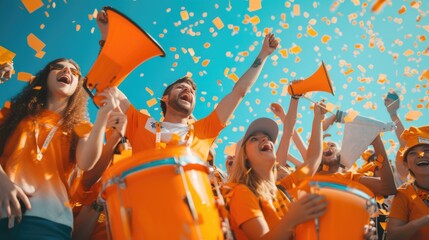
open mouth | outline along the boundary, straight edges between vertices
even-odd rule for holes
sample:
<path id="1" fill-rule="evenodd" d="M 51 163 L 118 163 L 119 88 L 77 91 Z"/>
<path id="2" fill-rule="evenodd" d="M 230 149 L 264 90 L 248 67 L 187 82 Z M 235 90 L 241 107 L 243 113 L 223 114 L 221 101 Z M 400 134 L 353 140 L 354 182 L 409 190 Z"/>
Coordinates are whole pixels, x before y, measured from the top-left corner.
<path id="1" fill-rule="evenodd" d="M 57 79 L 58 82 L 62 82 L 66 84 L 70 84 L 71 82 L 71 78 L 66 75 L 64 75 L 60 77 Z"/>
<path id="2" fill-rule="evenodd" d="M 416 163 L 417 166 L 421 167 L 425 167 L 429 166 L 429 161 L 427 160 L 423 160 L 421 161 Z"/>
<path id="3" fill-rule="evenodd" d="M 324 152 L 323 151 L 323 155 L 326 157 L 329 157 L 333 155 L 333 151 L 329 150 L 328 150 Z"/>
<path id="4" fill-rule="evenodd" d="M 269 151 L 272 152 L 273 150 L 273 149 L 272 145 L 267 143 L 268 144 L 264 144 L 261 149 L 261 151 L 265 152 Z"/>
<path id="5" fill-rule="evenodd" d="M 185 101 L 186 101 L 190 103 L 192 102 L 192 98 L 190 94 L 185 94 L 187 93 L 183 94 L 178 98 Z"/>

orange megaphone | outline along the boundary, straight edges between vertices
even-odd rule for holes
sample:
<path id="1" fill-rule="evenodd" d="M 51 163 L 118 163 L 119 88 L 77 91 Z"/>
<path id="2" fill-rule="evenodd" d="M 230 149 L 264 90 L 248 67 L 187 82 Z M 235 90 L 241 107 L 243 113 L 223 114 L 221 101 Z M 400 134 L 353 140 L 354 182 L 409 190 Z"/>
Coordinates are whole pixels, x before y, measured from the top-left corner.
<path id="1" fill-rule="evenodd" d="M 105 7 L 103 8 L 108 16 L 108 34 L 104 45 L 98 57 L 86 77 L 84 83 L 84 87 L 91 97 L 96 105 L 100 106 L 102 97 L 95 96 L 94 91 L 98 93 L 109 87 L 118 86 L 130 72 L 143 62 L 153 57 L 158 56 L 164 57 L 165 53 L 161 46 L 147 33 L 126 16 L 111 7 Z"/>
<path id="2" fill-rule="evenodd" d="M 318 70 L 312 75 L 306 79 L 301 81 L 293 82 L 288 86 L 288 93 L 291 95 L 301 95 L 308 92 L 315 91 L 322 91 L 330 93 L 334 96 L 334 93 L 329 76 L 323 61 L 322 62 L 322 63 Z"/>

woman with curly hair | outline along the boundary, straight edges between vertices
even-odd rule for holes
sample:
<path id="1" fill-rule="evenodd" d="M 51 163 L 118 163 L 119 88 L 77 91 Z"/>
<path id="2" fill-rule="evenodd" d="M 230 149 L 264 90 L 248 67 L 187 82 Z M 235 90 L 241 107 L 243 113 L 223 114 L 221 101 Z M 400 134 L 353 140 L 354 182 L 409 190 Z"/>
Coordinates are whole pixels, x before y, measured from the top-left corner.
<path id="1" fill-rule="evenodd" d="M 68 186 L 69 179 L 76 166 L 84 171 L 92 168 L 99 158 L 102 152 L 104 132 L 108 116 L 115 107 L 115 103 L 109 90 L 100 94 L 104 99 L 90 134 L 87 107 L 87 95 L 84 90 L 79 66 L 71 59 L 60 58 L 48 63 L 22 91 L 16 96 L 0 111 L 0 235 L 6 239 L 70 239 L 73 222 L 72 210 L 69 205 Z"/>

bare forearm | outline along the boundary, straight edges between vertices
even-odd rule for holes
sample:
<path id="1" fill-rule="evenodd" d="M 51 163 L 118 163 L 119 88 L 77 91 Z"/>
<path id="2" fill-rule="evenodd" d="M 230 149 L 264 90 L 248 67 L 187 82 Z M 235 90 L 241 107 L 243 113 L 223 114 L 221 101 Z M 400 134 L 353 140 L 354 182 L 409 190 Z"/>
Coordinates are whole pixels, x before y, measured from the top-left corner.
<path id="1" fill-rule="evenodd" d="M 296 121 L 297 110 L 298 106 L 298 101 L 297 99 L 291 98 L 287 114 L 286 115 L 284 120 L 283 118 L 283 134 L 279 144 L 278 149 L 276 154 L 277 158 L 277 160 L 281 165 L 285 165 L 286 163 L 290 145 Z"/>
<path id="2" fill-rule="evenodd" d="M 308 149 L 307 154 L 307 158 L 303 161 L 308 165 L 310 172 L 309 174 L 312 175 L 316 172 L 321 161 L 323 148 L 322 147 L 322 119 L 321 115 L 315 114 L 312 125 L 312 131 L 311 135 Z"/>
<path id="3" fill-rule="evenodd" d="M 392 115 L 390 115 L 390 116 L 393 122 L 395 122 L 396 126 L 395 133 L 397 137 L 401 147 L 405 146 L 405 141 L 401 139 L 401 135 L 405 129 L 403 124 L 398 115 L 396 113 Z"/>
<path id="4" fill-rule="evenodd" d="M 388 224 L 387 235 L 387 239 L 390 240 L 398 240 L 411 239 L 412 236 L 421 228 L 427 225 L 429 225 L 429 215 L 426 215 L 426 216 L 416 219 L 405 224 L 401 226 L 388 227 L 390 226 Z"/>
<path id="5" fill-rule="evenodd" d="M 373 144 L 375 153 L 378 158 L 381 156 L 383 159 L 382 166 L 380 170 L 380 179 L 382 188 L 381 189 L 382 193 L 381 194 L 385 196 L 388 195 L 392 195 L 396 193 L 396 187 L 393 174 L 391 165 L 386 153 L 383 142 L 382 141 L 380 137 L 378 136 L 374 142 Z"/>
<path id="6" fill-rule="evenodd" d="M 86 190 L 89 190 L 93 184 L 95 184 L 100 178 L 109 165 L 110 165 L 112 157 L 113 156 L 116 145 L 120 142 L 121 138 L 120 134 L 116 131 L 114 131 L 107 141 L 104 147 L 100 158 L 95 165 L 90 171 L 84 172 L 82 180 L 83 185 Z"/>

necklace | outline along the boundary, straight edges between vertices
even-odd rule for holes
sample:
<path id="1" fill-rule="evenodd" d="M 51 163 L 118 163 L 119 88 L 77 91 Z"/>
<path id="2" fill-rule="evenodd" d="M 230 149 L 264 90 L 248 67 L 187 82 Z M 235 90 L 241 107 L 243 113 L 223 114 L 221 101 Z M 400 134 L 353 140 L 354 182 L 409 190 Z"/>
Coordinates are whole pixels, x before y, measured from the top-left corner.
<path id="1" fill-rule="evenodd" d="M 34 120 L 35 130 L 35 137 L 37 152 L 36 156 L 36 160 L 41 161 L 45 152 L 55 133 L 59 127 L 63 122 L 63 119 L 60 119 L 55 126 L 51 129 L 43 143 L 42 148 L 40 148 L 38 144 L 39 130 L 39 125 L 36 119 Z"/>

